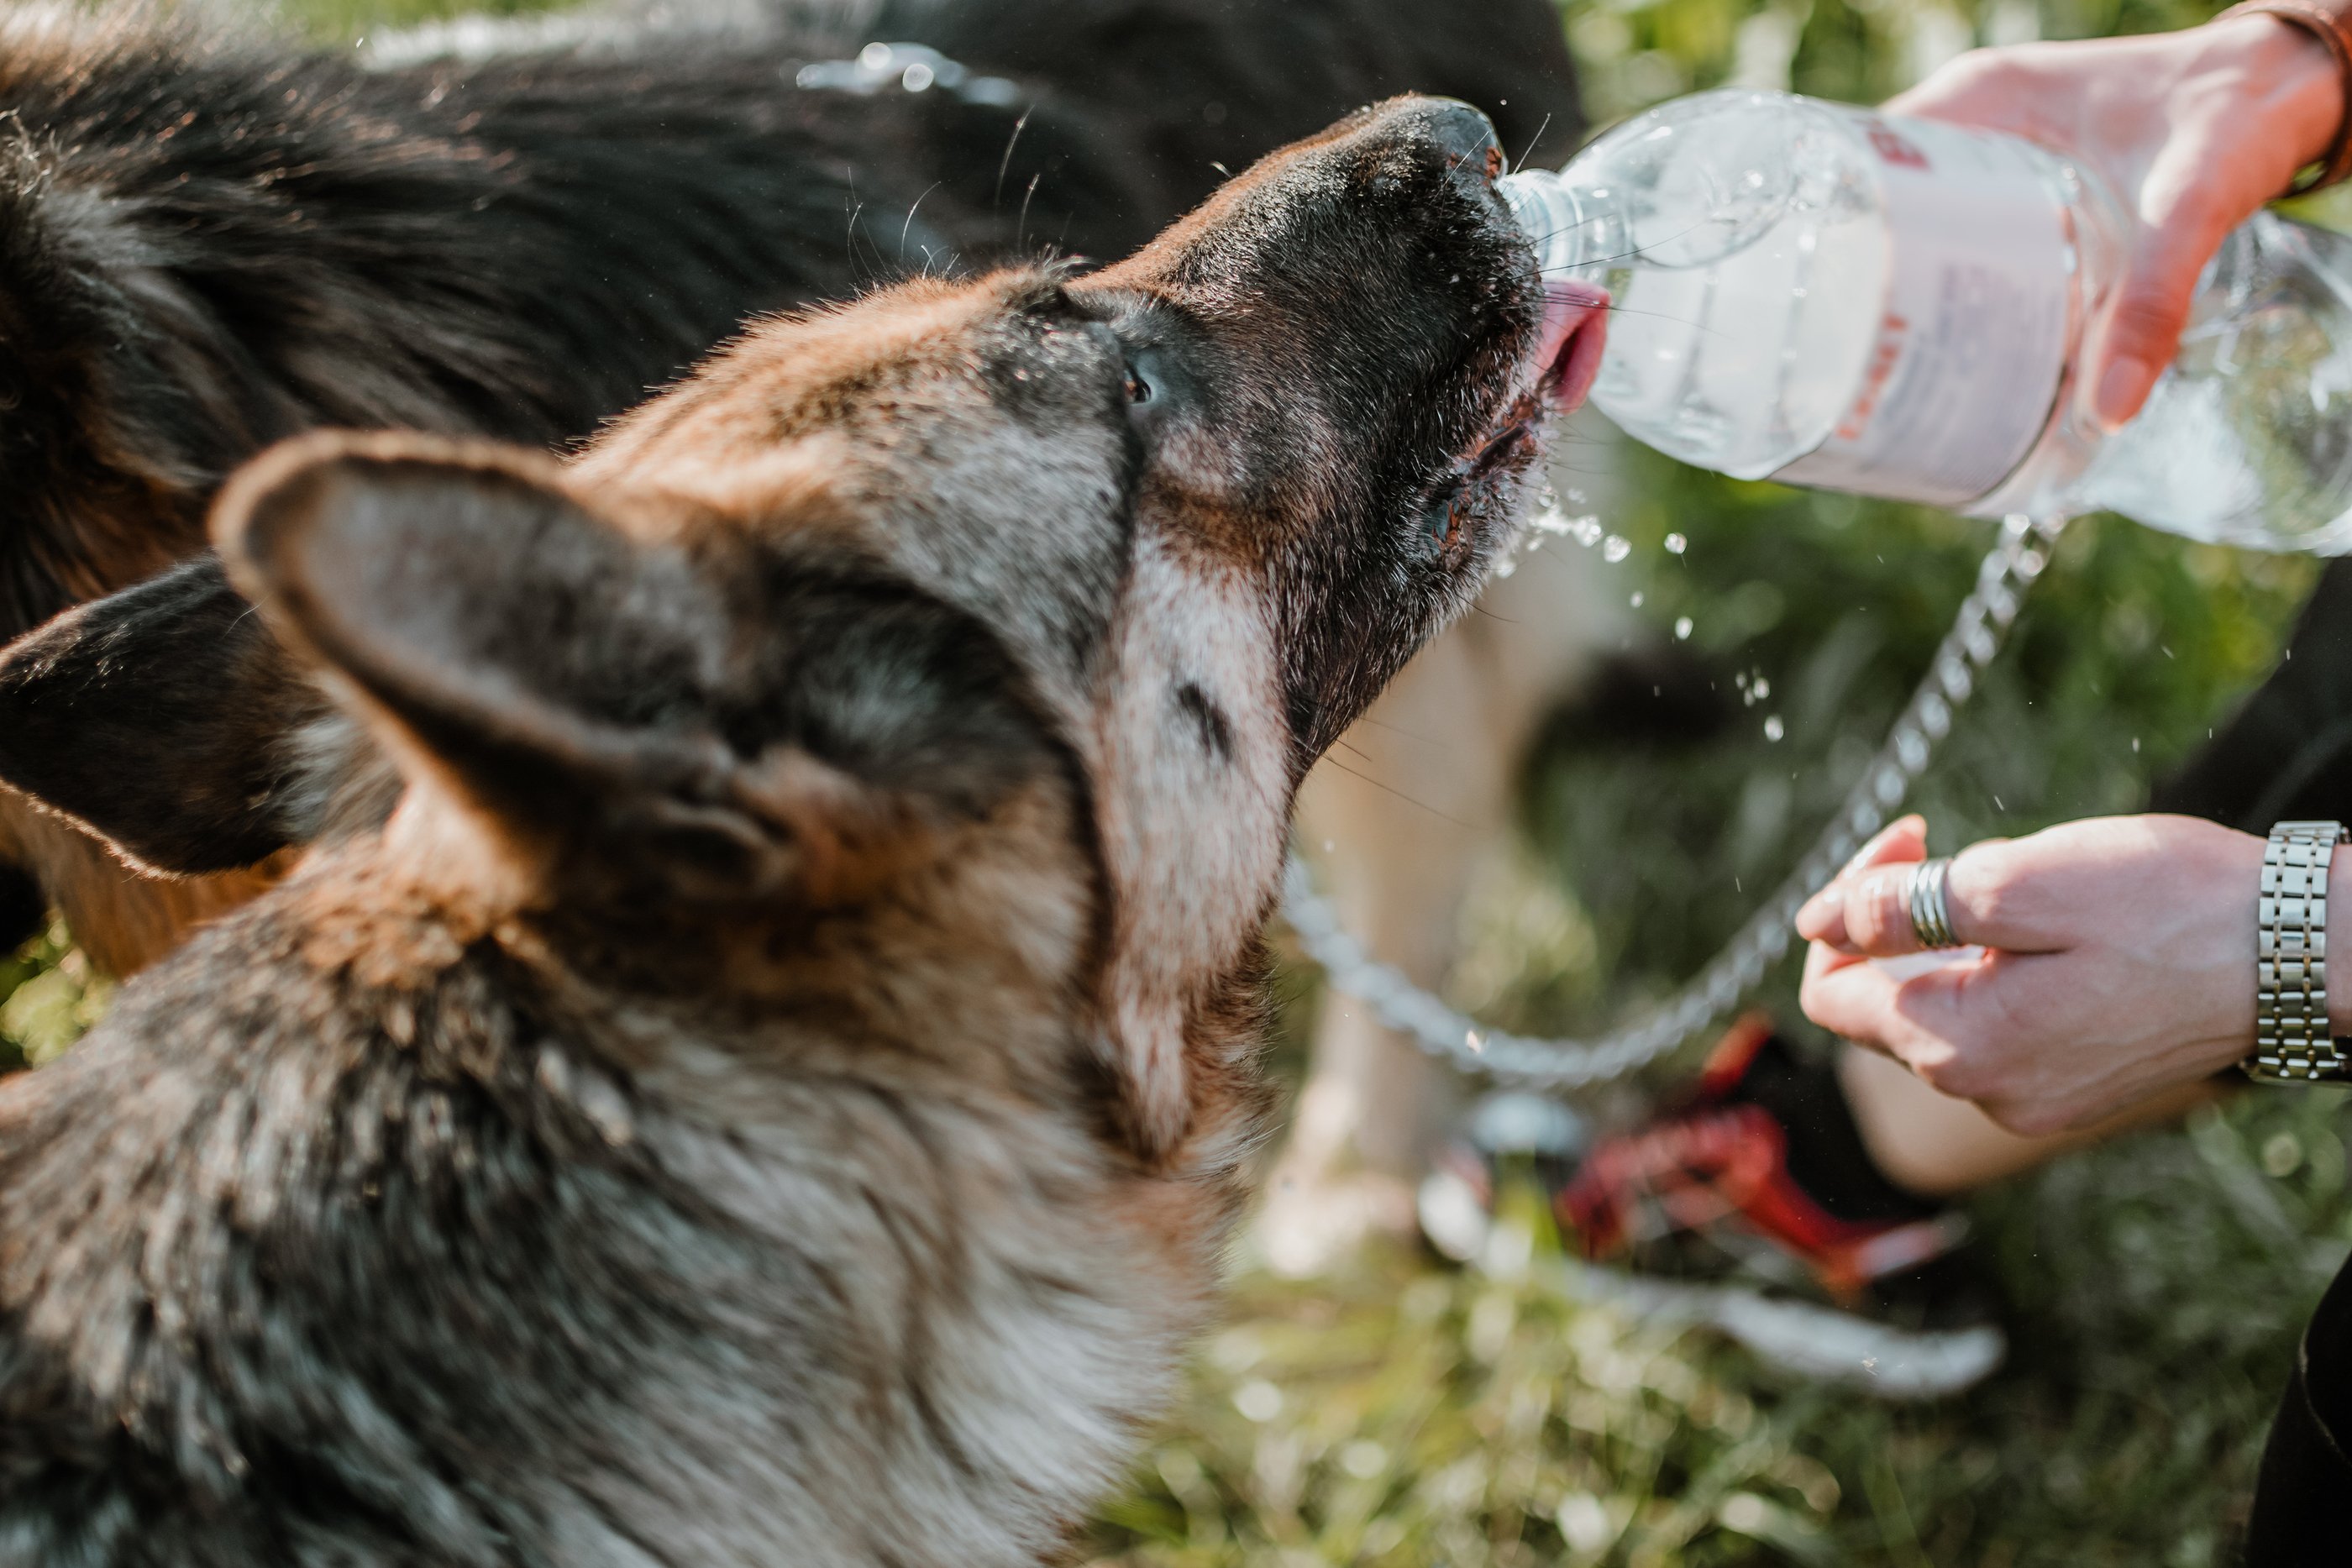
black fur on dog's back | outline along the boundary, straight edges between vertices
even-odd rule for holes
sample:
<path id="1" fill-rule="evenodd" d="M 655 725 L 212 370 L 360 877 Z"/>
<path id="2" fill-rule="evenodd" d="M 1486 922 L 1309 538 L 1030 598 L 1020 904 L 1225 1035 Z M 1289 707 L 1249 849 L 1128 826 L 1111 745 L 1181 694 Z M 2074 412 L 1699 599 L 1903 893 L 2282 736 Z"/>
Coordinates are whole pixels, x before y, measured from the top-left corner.
<path id="1" fill-rule="evenodd" d="M 1443 0 L 887 0 L 852 33 L 822 0 L 778 0 L 759 35 L 637 33 L 622 47 L 371 68 L 134 14 L 22 9 L 0 23 L 0 639 L 196 552 L 209 497 L 227 471 L 268 442 L 321 424 L 395 425 L 547 444 L 579 439 L 756 313 L 849 296 L 881 278 L 1056 247 L 1097 256 L 1126 252 L 1249 160 L 1367 99 L 1410 88 L 1451 92 L 1485 103 L 1514 153 L 1541 132 L 1547 155 L 1572 141 L 1575 95 L 1555 12 L 1542 0 L 1486 5 L 1471 28 Z M 134 968 L 213 898 L 203 883 L 132 886 L 89 842 L 12 808 L 0 815 L 0 904 L 58 900 L 101 964 Z M 797 88 L 802 68 L 879 38 L 929 43 L 1013 81 L 1010 99 L 887 85 L 871 93 Z M 0 737 L 0 777 L 77 811 L 76 759 Z M 150 723 L 153 690 L 115 638 L 100 686 L 78 676 L 80 703 L 115 702 L 114 723 Z M 268 843 L 195 821 L 167 870 L 216 871 Z M 235 600 L 215 570 L 174 600 L 236 627 Z M 38 870 L 38 894 L 7 873 L 9 860 Z M 285 759 L 257 749 L 255 768 L 273 777 Z"/>
<path id="2" fill-rule="evenodd" d="M 564 56 L 373 73 L 330 57 L 289 58 L 194 34 L 21 18 L 8 25 L 0 89 L 16 135 L 0 199 L 0 394 L 7 407 L 0 492 L 16 498 L 0 549 L 0 613 L 12 632 L 196 547 L 202 507 L 227 468 L 268 441 L 321 423 L 388 423 L 550 443 L 574 438 L 678 371 L 749 314 L 850 293 L 898 260 L 874 251 L 877 224 L 849 225 L 861 202 L 898 216 L 929 142 L 1003 144 L 1016 113 L 937 98 L 919 104 L 792 90 L 788 42 L 743 53 L 697 42 L 634 60 Z M 939 224 L 959 218 L 957 243 L 983 245 L 1013 224 L 971 212 L 989 193 L 944 187 L 901 225 L 914 266 L 954 248 Z M 1024 138 L 1022 180 L 1057 152 L 1053 115 L 1043 111 Z"/>

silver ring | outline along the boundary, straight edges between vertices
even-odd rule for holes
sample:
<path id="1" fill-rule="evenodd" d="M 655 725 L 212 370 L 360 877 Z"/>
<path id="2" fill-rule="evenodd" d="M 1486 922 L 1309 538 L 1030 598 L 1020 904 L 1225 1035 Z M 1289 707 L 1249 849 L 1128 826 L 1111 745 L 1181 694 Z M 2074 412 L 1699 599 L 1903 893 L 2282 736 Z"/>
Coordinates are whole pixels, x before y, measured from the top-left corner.
<path id="1" fill-rule="evenodd" d="M 1952 931 L 1947 901 L 1947 887 L 1951 857 L 1939 857 L 1917 862 L 1909 873 L 1906 884 L 1906 901 L 1914 935 L 1924 949 L 1943 949 L 1962 946 Z"/>

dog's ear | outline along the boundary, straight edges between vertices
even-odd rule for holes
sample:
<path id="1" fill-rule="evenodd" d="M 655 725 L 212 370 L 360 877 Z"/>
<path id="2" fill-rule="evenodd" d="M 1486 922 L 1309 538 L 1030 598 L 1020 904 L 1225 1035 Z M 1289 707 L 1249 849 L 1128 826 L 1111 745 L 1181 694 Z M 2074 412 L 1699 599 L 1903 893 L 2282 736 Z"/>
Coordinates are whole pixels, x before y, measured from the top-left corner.
<path id="1" fill-rule="evenodd" d="M 556 464 L 535 452 L 422 437 L 329 434 L 298 440 L 266 455 L 231 481 L 214 511 L 214 536 L 232 579 L 299 653 L 319 664 L 328 688 L 381 732 L 407 772 L 428 769 L 512 837 L 557 850 L 581 833 L 694 890 L 721 896 L 767 890 L 793 870 L 791 823 L 764 810 L 761 778 L 721 738 L 712 697 L 729 640 L 728 612 L 715 584 L 681 547 L 637 541 L 568 494 Z"/>
<path id="2" fill-rule="evenodd" d="M 333 691 L 383 734 L 406 773 L 428 772 L 500 825 L 506 838 L 555 853 L 560 874 L 651 882 L 687 897 L 761 898 L 786 890 L 818 904 L 850 895 L 920 852 L 923 830 L 980 812 L 1037 766 L 1042 746 L 1008 662 L 969 618 L 856 562 L 784 559 L 735 529 L 625 528 L 572 496 L 557 464 L 539 454 L 421 436 L 312 435 L 267 455 L 230 482 L 215 512 L 215 537 L 232 577 Z"/>
<path id="3" fill-rule="evenodd" d="M 0 653 L 0 780 L 88 828 L 149 868 L 177 873 L 209 873 L 256 863 L 289 841 L 287 797 L 296 768 L 291 745 L 306 727 L 329 716 L 329 705 L 228 582 L 216 559 L 207 557 L 61 614 Z"/>

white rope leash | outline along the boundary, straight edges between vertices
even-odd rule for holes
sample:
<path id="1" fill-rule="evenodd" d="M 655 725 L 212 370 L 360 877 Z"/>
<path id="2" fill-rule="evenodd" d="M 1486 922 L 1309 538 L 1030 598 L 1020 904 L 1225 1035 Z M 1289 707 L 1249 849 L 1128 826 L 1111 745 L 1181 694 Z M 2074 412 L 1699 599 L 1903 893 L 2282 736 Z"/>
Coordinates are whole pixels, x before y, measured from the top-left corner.
<path id="1" fill-rule="evenodd" d="M 1464 1072 L 1535 1088 L 1570 1090 L 1614 1080 L 1661 1056 L 1731 1011 L 1789 950 L 1795 911 L 1849 860 L 1905 799 L 2003 643 L 2027 589 L 2048 564 L 2045 546 L 2060 526 L 2010 516 L 1927 674 L 1879 751 L 1807 856 L 1708 965 L 1666 1005 L 1637 1022 L 1590 1040 L 1537 1038 L 1486 1029 L 1376 958 L 1345 928 L 1331 904 L 1315 889 L 1311 870 L 1294 852 L 1286 867 L 1285 914 L 1305 953 L 1323 969 L 1331 987 L 1370 1008 L 1382 1022 L 1412 1039 L 1425 1053 Z"/>

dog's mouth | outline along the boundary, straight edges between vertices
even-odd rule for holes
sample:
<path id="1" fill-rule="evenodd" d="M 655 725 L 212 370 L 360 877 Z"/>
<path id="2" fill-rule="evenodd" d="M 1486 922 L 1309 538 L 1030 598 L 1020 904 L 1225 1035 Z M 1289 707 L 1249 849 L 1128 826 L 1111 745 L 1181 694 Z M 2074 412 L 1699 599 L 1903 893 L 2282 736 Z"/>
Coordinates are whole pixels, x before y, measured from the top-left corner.
<path id="1" fill-rule="evenodd" d="M 1532 444 L 1546 417 L 1570 412 L 1583 402 L 1597 375 L 1604 341 L 1609 295 L 1599 287 L 1570 279 L 1547 284 L 1544 315 L 1536 343 L 1521 367 L 1518 392 L 1507 403 L 1490 431 L 1465 463 L 1472 474 L 1501 468 L 1518 448 Z"/>
<path id="2" fill-rule="evenodd" d="M 1453 474 L 1437 498 L 1449 518 L 1444 542 L 1449 549 L 1461 544 L 1467 530 L 1463 525 L 1500 500 L 1504 486 L 1534 461 L 1547 421 L 1581 405 L 1597 375 L 1605 338 L 1608 294 L 1593 285 L 1558 279 L 1547 285 L 1544 315 L 1537 338 L 1517 375 L 1516 392 L 1506 401 L 1492 423 L 1455 462 Z"/>

